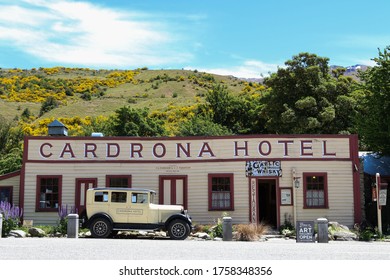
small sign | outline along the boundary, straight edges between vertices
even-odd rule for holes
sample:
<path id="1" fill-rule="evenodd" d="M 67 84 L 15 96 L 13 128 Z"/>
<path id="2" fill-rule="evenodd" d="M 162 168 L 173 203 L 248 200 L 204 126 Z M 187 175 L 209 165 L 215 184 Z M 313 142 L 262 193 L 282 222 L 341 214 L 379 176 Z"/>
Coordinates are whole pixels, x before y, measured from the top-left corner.
<path id="1" fill-rule="evenodd" d="M 314 222 L 315 221 L 297 221 L 296 232 L 296 242 L 315 242 Z"/>
<path id="2" fill-rule="evenodd" d="M 281 203 L 279 204 L 284 205 L 292 205 L 292 189 L 290 188 L 280 188 L 280 193 Z"/>
<path id="3" fill-rule="evenodd" d="M 279 161 L 247 161 L 246 164 L 246 176 L 272 176 L 281 177 L 282 175 L 281 162 Z"/>
<path id="4" fill-rule="evenodd" d="M 376 188 L 374 185 L 372 188 L 372 201 L 375 202 L 377 201 L 377 195 Z"/>
<path id="5" fill-rule="evenodd" d="M 386 205 L 387 199 L 387 189 L 380 189 L 379 194 L 379 205 L 384 206 Z"/>

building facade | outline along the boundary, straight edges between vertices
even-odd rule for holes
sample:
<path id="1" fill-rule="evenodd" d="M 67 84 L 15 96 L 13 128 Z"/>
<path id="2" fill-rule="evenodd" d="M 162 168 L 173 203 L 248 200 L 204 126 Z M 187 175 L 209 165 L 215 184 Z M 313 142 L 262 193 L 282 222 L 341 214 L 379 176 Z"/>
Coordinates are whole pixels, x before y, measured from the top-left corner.
<path id="1" fill-rule="evenodd" d="M 361 221 L 359 175 L 358 140 L 356 135 L 251 135 L 247 136 L 151 138 L 128 137 L 25 137 L 23 166 L 20 172 L 0 179 L 0 190 L 6 186 L 12 188 L 13 202 L 23 208 L 24 219 L 33 220 L 34 224 L 55 224 L 58 219 L 58 208 L 63 205 L 75 206 L 80 214 L 85 208 L 85 193 L 88 188 L 101 187 L 149 188 L 157 191 L 160 204 L 182 204 L 189 212 L 195 224 L 212 224 L 225 213 L 233 218 L 233 223 L 255 223 L 264 222 L 274 227 L 278 227 L 286 222 L 314 220 L 323 217 L 349 226 Z"/>

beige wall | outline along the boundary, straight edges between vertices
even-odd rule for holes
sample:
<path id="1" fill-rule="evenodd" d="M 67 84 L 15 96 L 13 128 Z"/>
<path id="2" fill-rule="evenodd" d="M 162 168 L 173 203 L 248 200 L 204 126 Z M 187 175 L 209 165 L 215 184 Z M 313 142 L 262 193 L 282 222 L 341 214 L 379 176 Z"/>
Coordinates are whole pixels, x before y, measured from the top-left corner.
<path id="1" fill-rule="evenodd" d="M 75 205 L 75 178 L 98 178 L 98 186 L 105 186 L 106 175 L 132 175 L 132 186 L 137 187 L 154 189 L 158 194 L 159 175 L 188 175 L 188 209 L 195 223 L 213 223 L 221 216 L 223 211 L 208 211 L 208 173 L 234 173 L 234 200 L 235 208 L 234 212 L 227 212 L 232 216 L 235 223 L 249 223 L 249 178 L 245 176 L 245 161 L 236 161 L 234 162 L 212 163 L 170 164 L 125 164 L 113 163 L 109 164 L 97 163 L 92 165 L 87 163 L 71 164 L 64 164 L 56 163 L 54 171 L 51 164 L 29 163 L 26 166 L 25 195 L 25 219 L 34 219 L 34 224 L 45 223 L 51 223 L 58 217 L 56 213 L 35 212 L 36 190 L 36 175 L 63 175 L 62 204 Z M 288 161 L 282 162 L 283 176 L 279 178 L 279 187 L 292 187 L 292 169 L 296 169 L 296 176 L 302 177 L 302 172 L 328 172 L 328 187 L 329 209 L 303 209 L 303 183 L 295 192 L 296 197 L 297 217 L 301 220 L 311 220 L 323 217 L 334 220 L 346 225 L 353 225 L 354 216 L 353 209 L 353 197 L 352 170 L 350 162 L 307 162 Z M 282 225 L 286 216 L 293 216 L 293 206 L 281 206 L 279 214 Z"/>
<path id="2" fill-rule="evenodd" d="M 55 224 L 58 218 L 57 213 L 35 212 L 36 194 L 36 181 L 38 175 L 62 175 L 62 204 L 75 205 L 75 178 L 96 178 L 100 187 L 105 187 L 106 175 L 132 175 L 132 187 L 150 188 L 158 193 L 159 175 L 188 175 L 188 210 L 195 223 L 205 224 L 214 223 L 221 217 L 223 211 L 208 211 L 208 173 L 234 173 L 234 212 L 228 212 L 233 218 L 233 223 L 246 223 L 250 222 L 249 193 L 250 178 L 246 176 L 245 169 L 246 161 L 261 160 L 281 160 L 282 177 L 278 177 L 279 187 L 293 187 L 293 168 L 297 177 L 302 177 L 303 172 L 326 172 L 328 180 L 328 193 L 329 209 L 303 209 L 303 189 L 302 178 L 300 188 L 294 189 L 297 220 L 311 220 L 323 217 L 351 226 L 354 222 L 354 200 L 352 163 L 349 137 L 271 136 L 251 137 L 197 138 L 111 138 L 33 137 L 28 139 L 27 161 L 25 163 L 25 177 L 24 218 L 34 220 L 34 224 Z M 294 206 L 281 206 L 278 210 L 280 224 L 284 223 L 285 217 L 294 217 Z M 132 154 L 132 148 L 139 152 Z M 279 190 L 277 194 L 279 200 Z"/>
<path id="3" fill-rule="evenodd" d="M 13 199 L 13 205 L 18 206 L 19 206 L 19 201 L 20 195 L 19 197 L 20 189 L 20 175 L 16 175 L 16 176 L 9 177 L 5 179 L 1 179 L 1 176 L 0 179 L 0 186 L 14 187 L 13 188 L 13 192 L 12 197 L 13 195 L 12 201 Z"/>
<path id="4" fill-rule="evenodd" d="M 327 158 L 350 158 L 349 138 L 312 137 L 303 137 L 289 138 L 281 136 L 277 138 L 273 137 L 251 138 L 223 138 L 213 139 L 209 138 L 181 139 L 175 138 L 155 140 L 154 138 L 133 138 L 112 140 L 114 138 L 77 138 L 65 137 L 40 139 L 42 138 L 30 138 L 28 145 L 28 160 L 43 160 L 48 161 L 63 160 L 76 161 L 85 160 L 90 161 L 99 160 L 120 161 L 118 160 L 139 161 L 151 160 L 155 161 L 172 160 L 188 161 L 195 160 L 223 160 L 253 158 L 316 158 L 320 159 Z"/>

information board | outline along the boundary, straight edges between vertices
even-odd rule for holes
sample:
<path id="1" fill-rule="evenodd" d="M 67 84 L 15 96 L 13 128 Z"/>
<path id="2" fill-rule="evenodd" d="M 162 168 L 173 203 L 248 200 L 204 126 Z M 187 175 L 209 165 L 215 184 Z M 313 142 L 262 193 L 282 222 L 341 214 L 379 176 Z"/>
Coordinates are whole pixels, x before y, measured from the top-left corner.
<path id="1" fill-rule="evenodd" d="M 314 221 L 297 221 L 296 230 L 296 242 L 315 242 L 315 236 L 314 225 Z"/>

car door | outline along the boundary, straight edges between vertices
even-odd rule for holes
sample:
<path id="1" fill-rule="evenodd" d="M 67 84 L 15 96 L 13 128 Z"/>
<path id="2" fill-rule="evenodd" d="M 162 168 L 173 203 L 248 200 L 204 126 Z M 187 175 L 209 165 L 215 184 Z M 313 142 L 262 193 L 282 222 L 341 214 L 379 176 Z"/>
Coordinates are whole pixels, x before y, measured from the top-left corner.
<path id="1" fill-rule="evenodd" d="M 127 223 L 128 218 L 128 214 L 130 210 L 129 203 L 129 192 L 125 191 L 116 190 L 110 192 L 109 202 L 110 202 L 108 213 L 111 217 L 113 219 L 114 223 Z"/>
<path id="2" fill-rule="evenodd" d="M 149 193 L 140 191 L 141 192 L 134 191 L 130 193 L 130 210 L 128 213 L 128 223 L 133 223 L 142 224 L 149 223 Z"/>

